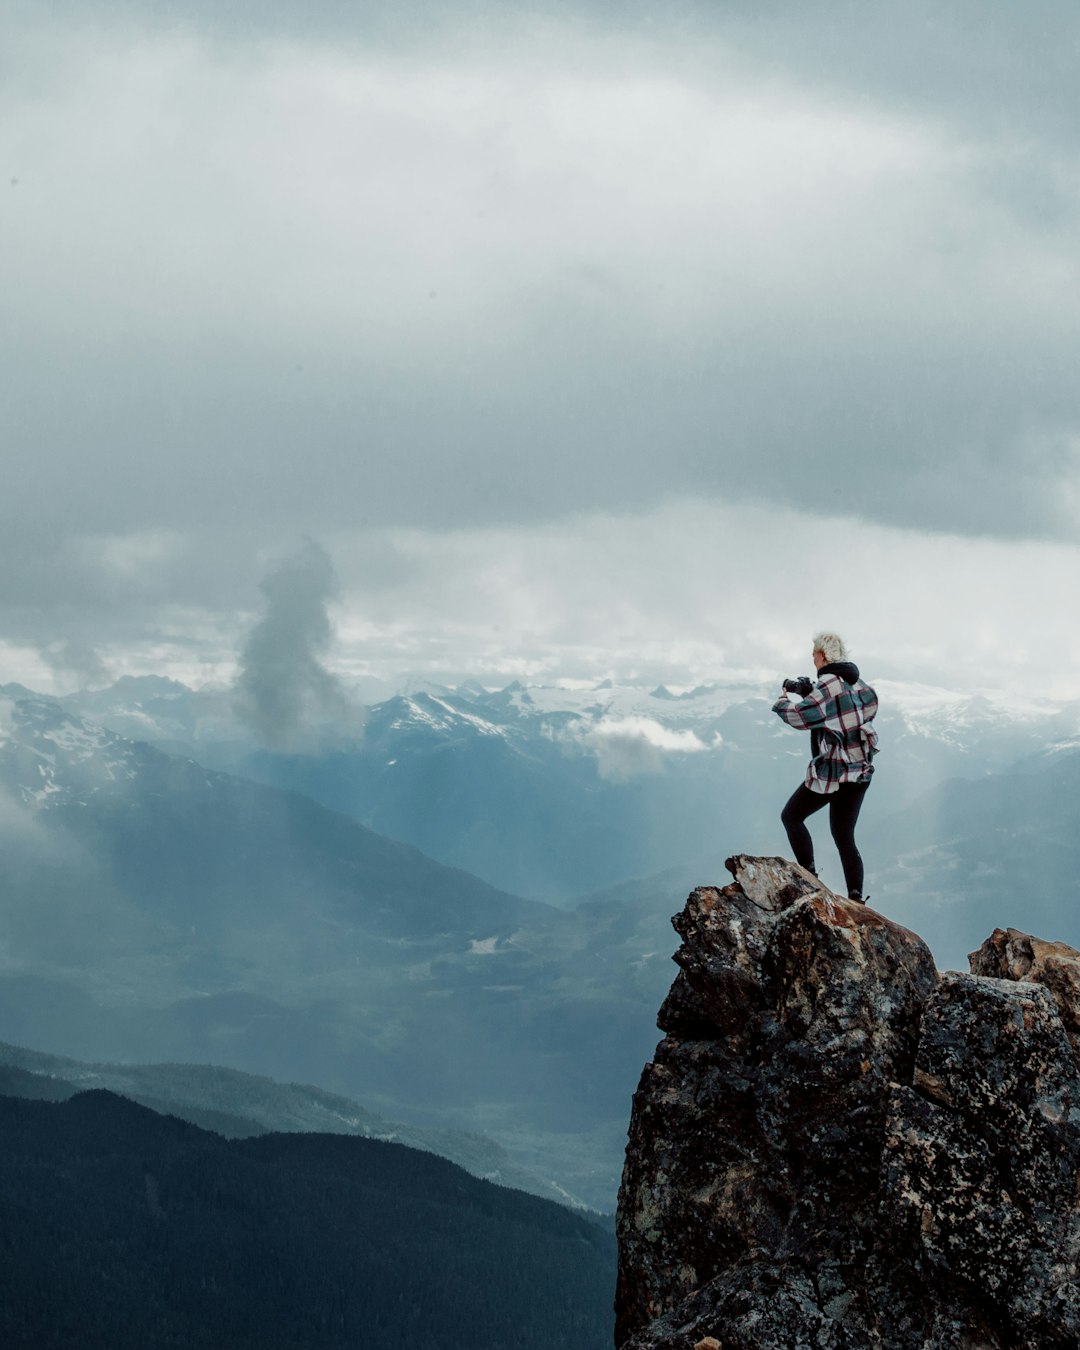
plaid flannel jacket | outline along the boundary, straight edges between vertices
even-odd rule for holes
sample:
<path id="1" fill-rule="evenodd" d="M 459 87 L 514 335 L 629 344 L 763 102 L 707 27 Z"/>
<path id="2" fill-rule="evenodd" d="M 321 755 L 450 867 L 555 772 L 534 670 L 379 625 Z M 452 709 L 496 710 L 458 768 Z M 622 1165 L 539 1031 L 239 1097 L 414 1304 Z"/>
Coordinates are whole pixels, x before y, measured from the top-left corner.
<path id="1" fill-rule="evenodd" d="M 872 722 L 879 708 L 876 692 L 860 678 L 852 685 L 835 673 L 825 673 L 805 699 L 794 703 L 785 693 L 773 706 L 773 711 L 792 727 L 813 732 L 812 757 L 804 781 L 807 788 L 820 793 L 834 793 L 843 783 L 868 783 L 873 772 L 872 760 L 878 749 L 878 736 Z"/>

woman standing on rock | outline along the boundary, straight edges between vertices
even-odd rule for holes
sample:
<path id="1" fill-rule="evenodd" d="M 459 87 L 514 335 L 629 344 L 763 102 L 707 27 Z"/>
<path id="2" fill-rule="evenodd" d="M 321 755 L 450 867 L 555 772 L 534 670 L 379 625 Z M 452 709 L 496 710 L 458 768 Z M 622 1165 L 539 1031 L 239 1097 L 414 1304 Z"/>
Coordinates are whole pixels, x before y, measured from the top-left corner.
<path id="1" fill-rule="evenodd" d="M 836 633 L 822 632 L 813 638 L 813 658 L 819 681 L 788 681 L 772 710 L 793 728 L 811 731 L 812 757 L 803 783 L 786 803 L 781 818 L 797 863 L 816 874 L 813 841 L 804 821 L 829 804 L 831 834 L 839 852 L 849 899 L 863 901 L 864 868 L 855 840 L 855 826 L 871 779 L 878 738 L 872 723 L 879 705 L 875 691 L 860 679 L 858 667 L 847 659 L 845 644 Z"/>

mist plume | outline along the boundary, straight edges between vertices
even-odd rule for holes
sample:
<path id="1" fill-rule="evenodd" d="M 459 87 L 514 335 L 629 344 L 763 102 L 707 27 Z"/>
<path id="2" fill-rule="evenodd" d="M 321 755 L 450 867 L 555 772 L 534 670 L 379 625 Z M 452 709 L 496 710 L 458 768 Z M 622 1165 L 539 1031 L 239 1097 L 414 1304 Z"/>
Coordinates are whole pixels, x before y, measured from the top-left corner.
<path id="1" fill-rule="evenodd" d="M 75 678 L 79 689 L 86 689 L 102 687 L 110 683 L 111 676 L 108 668 L 90 643 L 78 638 L 69 638 L 63 641 L 44 646 L 40 649 L 42 657 L 58 677 Z"/>
<path id="2" fill-rule="evenodd" d="M 319 733 L 329 723 L 347 723 L 355 730 L 358 714 L 339 679 L 322 663 L 335 635 L 328 607 L 337 592 L 337 580 L 331 559 L 319 544 L 309 539 L 300 551 L 286 559 L 259 584 L 266 599 L 266 611 L 250 633 L 241 652 L 235 705 L 238 716 L 265 746 L 278 750 L 311 748 Z"/>

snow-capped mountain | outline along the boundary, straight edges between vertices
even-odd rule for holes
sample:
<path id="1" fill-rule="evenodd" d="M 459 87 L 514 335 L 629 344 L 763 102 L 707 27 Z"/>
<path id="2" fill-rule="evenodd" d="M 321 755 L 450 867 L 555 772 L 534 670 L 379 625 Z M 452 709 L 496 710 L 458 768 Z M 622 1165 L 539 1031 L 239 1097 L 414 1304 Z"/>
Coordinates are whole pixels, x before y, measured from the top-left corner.
<path id="1" fill-rule="evenodd" d="M 367 709 L 362 735 L 327 728 L 308 753 L 283 755 L 258 748 L 234 717 L 227 692 L 190 691 L 174 682 L 144 677 L 66 703 L 129 735 L 132 727 L 164 748 L 183 752 L 213 767 L 295 790 L 509 891 L 560 903 L 616 881 L 697 863 L 711 866 L 732 850 L 782 851 L 785 842 L 777 820 L 780 807 L 801 777 L 807 740 L 780 724 L 770 710 L 776 691 L 734 679 L 686 690 L 581 682 L 488 689 L 472 681 L 457 687 L 419 686 Z M 918 800 L 931 786 L 957 776 L 976 779 L 1080 733 L 1080 704 L 1014 703 L 1003 695 L 881 680 L 880 753 L 873 810 L 882 819 Z"/>
<path id="2" fill-rule="evenodd" d="M 549 733 L 570 721 L 594 725 L 640 719 L 674 730 L 690 730 L 707 742 L 718 720 L 738 705 L 770 705 L 776 692 L 773 686 L 727 679 L 689 689 L 617 685 L 607 679 L 597 682 L 571 681 L 490 688 L 471 680 L 457 686 L 416 683 L 408 690 L 370 708 L 368 715 L 405 727 L 412 723 L 448 730 L 460 722 L 471 722 L 485 734 L 499 734 L 518 724 Z M 131 739 L 197 745 L 250 741 L 251 736 L 237 717 L 232 691 L 221 688 L 192 689 L 177 681 L 157 676 L 124 677 L 107 688 L 68 696 L 55 701 Z M 1025 698 L 1022 702 L 994 689 L 956 690 L 907 681 L 875 680 L 885 712 L 897 715 L 908 733 L 939 740 L 970 750 L 972 744 L 1001 732 L 1050 740 L 1059 723 L 1080 731 L 1080 704 L 1074 701 Z M 21 699 L 35 696 L 20 686 L 0 686 L 0 693 Z"/>
<path id="3" fill-rule="evenodd" d="M 66 712 L 56 701 L 32 697 L 17 701 L 5 700 L 0 706 L 0 780 L 20 803 L 38 808 L 84 803 L 95 794 L 123 791 L 136 779 L 148 760 L 160 754 L 151 747 L 133 743 L 85 719 Z"/>

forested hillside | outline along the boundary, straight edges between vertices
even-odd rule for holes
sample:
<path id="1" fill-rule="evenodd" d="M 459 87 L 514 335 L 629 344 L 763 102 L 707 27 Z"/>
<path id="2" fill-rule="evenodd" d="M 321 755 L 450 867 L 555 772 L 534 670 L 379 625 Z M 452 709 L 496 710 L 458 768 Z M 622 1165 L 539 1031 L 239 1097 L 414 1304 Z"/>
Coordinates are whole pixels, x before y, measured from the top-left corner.
<path id="1" fill-rule="evenodd" d="M 343 1136 L 281 1135 L 229 1141 L 106 1092 L 89 1092 L 62 1103 L 0 1098 L 0 1343 L 8 1350 L 147 1350 L 332 1350 L 363 1345 L 364 1350 L 497 1350 L 513 1345 L 524 1350 L 598 1350 L 610 1343 L 614 1242 L 600 1227 L 551 1203 L 478 1180 L 445 1160 L 393 1144 Z"/>

